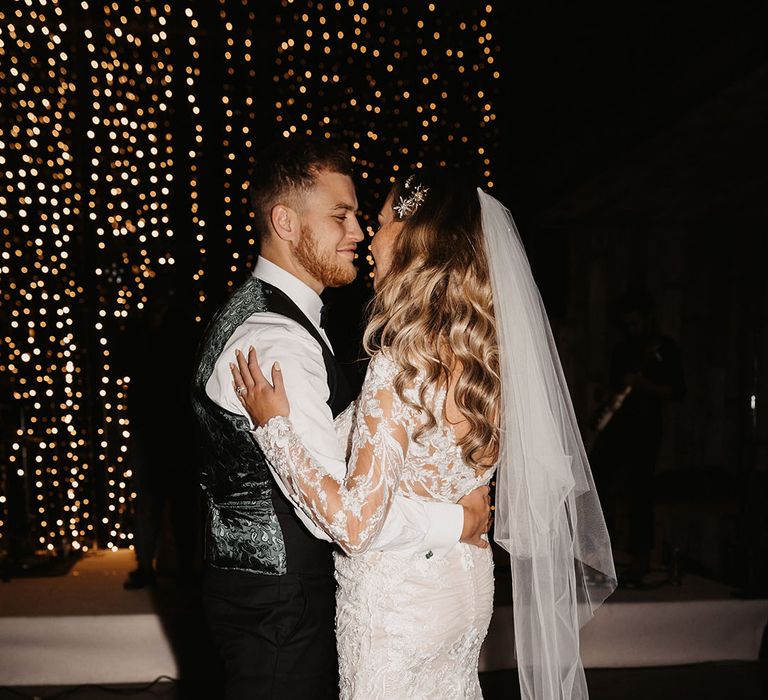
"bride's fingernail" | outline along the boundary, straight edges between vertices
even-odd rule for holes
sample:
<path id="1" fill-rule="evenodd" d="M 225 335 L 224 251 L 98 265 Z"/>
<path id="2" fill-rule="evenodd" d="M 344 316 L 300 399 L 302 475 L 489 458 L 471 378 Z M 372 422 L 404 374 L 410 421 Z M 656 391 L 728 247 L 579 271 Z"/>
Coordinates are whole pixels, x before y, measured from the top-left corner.
<path id="1" fill-rule="evenodd" d="M 274 367 L 276 371 L 281 371 L 281 369 L 279 364 L 280 363 L 276 361 L 274 364 Z"/>

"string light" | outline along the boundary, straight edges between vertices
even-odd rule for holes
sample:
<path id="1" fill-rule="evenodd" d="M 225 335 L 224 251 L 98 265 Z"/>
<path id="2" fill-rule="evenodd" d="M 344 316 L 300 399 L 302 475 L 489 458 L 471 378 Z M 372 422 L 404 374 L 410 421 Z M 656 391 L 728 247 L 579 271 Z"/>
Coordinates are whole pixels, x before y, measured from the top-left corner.
<path id="1" fill-rule="evenodd" d="M 98 293 L 96 328 L 100 368 L 98 388 L 99 414 L 97 459 L 106 481 L 106 508 L 101 520 L 109 549 L 129 545 L 133 537 L 126 527 L 133 498 L 132 469 L 127 458 L 130 446 L 130 425 L 127 411 L 131 377 L 122 376 L 112 357 L 126 318 L 142 309 L 147 302 L 147 282 L 175 264 L 173 235 L 169 207 L 174 185 L 174 145 L 171 118 L 175 74 L 168 34 L 171 5 L 130 2 L 114 2 L 92 9 L 94 30 L 85 29 L 89 59 L 88 81 L 91 86 L 88 143 L 93 145 L 88 158 L 91 168 L 87 202 L 88 218 L 97 235 L 96 278 Z"/>
<path id="2" fill-rule="evenodd" d="M 188 7 L 183 10 L 187 23 L 186 27 L 189 55 L 185 70 L 186 98 L 188 105 L 190 122 L 194 130 L 193 143 L 188 153 L 189 165 L 189 186 L 191 221 L 199 253 L 199 265 L 193 275 L 198 301 L 198 312 L 195 319 L 198 323 L 202 320 L 201 309 L 206 300 L 205 285 L 205 266 L 207 261 L 206 238 L 206 222 L 201 213 L 200 158 L 204 145 L 204 128 L 197 85 L 201 75 L 201 56 L 199 42 L 196 35 L 200 30 L 199 22 L 192 8 Z"/>
<path id="3" fill-rule="evenodd" d="M 197 44 L 200 29 L 193 10 L 164 3 L 130 1 L 78 6 L 51 0 L 46 3 L 17 3 L 14 12 L 0 11 L 0 95 L 4 115 L 0 125 L 0 216 L 3 220 L 0 272 L 4 281 L 0 310 L 6 330 L 0 358 L 0 371 L 11 374 L 19 420 L 6 465 L 30 495 L 35 545 L 49 551 L 87 550 L 101 534 L 102 544 L 113 549 L 132 544 L 131 520 L 134 491 L 128 412 L 131 380 L 113 359 L 128 320 L 140 314 L 148 300 L 150 279 L 170 273 L 180 249 L 172 223 L 171 200 L 180 194 L 175 182 L 178 171 L 186 175 L 190 202 L 176 207 L 192 220 L 190 237 L 199 248 L 199 264 L 194 273 L 199 304 L 205 300 L 205 221 L 200 210 L 199 156 L 204 144 L 198 89 L 201 59 Z M 193 134 L 183 155 L 183 170 L 176 161 L 175 135 L 182 130 L 171 122 L 180 99 Z M 170 26 L 181 27 L 187 46 L 171 45 Z M 1 495 L 0 537 L 5 536 L 8 496 Z M 173 50 L 182 51 L 181 76 L 177 75 Z M 75 80 L 73 65 L 84 66 Z"/>
<path id="4" fill-rule="evenodd" d="M 15 11 L 0 11 L 0 49 L 3 59 L 0 69 L 0 99 L 5 116 L 0 129 L 0 169 L 4 173 L 0 193 L 2 299 L 0 303 L 5 330 L 0 358 L 0 371 L 11 376 L 19 417 L 15 438 L 10 446 L 7 469 L 12 470 L 25 497 L 30 539 L 41 550 L 58 552 L 87 547 L 94 529 L 87 444 L 87 412 L 84 403 L 84 341 L 77 322 L 83 289 L 78 283 L 73 259 L 82 203 L 73 172 L 72 133 L 76 117 L 72 107 L 75 90 L 71 58 L 67 48 L 71 31 L 64 19 L 61 3 L 51 0 L 36 10 L 31 3 L 15 3 Z"/>
<path id="5" fill-rule="evenodd" d="M 219 15 L 224 28 L 225 45 L 224 50 L 225 77 L 221 97 L 224 122 L 223 155 L 223 182 L 224 224 L 228 263 L 227 286 L 230 290 L 239 285 L 253 264 L 256 241 L 254 236 L 253 219 L 248 194 L 248 172 L 252 162 L 257 102 L 255 95 L 257 74 L 255 26 L 264 18 L 246 3 L 239 4 L 224 0 L 219 0 L 220 6 Z"/>
<path id="6" fill-rule="evenodd" d="M 213 6 L 164 0 L 79 0 L 26 0 L 0 12 L 0 319 L 3 323 L 0 371 L 10 378 L 19 418 L 2 468 L 26 486 L 31 505 L 30 530 L 36 546 L 45 551 L 132 546 L 132 505 L 136 494 L 130 425 L 131 377 L 118 359 L 128 321 L 137 321 L 153 298 L 155 281 L 171 275 L 184 255 L 195 294 L 198 320 L 218 278 L 230 289 L 239 284 L 254 261 L 255 237 L 246 186 L 252 151 L 268 138 L 261 127 L 274 125 L 285 138 L 302 133 L 340 138 L 352 151 L 365 226 L 395 174 L 427 164 L 461 161 L 493 188 L 491 154 L 500 141 L 495 111 L 499 74 L 491 4 L 427 2 L 371 3 L 354 0 L 327 2 L 282 0 L 268 46 L 260 23 L 271 20 L 255 0 L 220 0 Z M 0 494 L 0 547 L 7 532 L 9 493 Z M 214 275 L 208 265 L 210 245 L 220 257 Z M 275 66 L 271 84 L 263 66 Z M 218 26 L 203 28 L 203 16 Z M 223 237 L 207 237 L 211 227 Z M 203 50 L 216 51 L 215 62 Z"/>

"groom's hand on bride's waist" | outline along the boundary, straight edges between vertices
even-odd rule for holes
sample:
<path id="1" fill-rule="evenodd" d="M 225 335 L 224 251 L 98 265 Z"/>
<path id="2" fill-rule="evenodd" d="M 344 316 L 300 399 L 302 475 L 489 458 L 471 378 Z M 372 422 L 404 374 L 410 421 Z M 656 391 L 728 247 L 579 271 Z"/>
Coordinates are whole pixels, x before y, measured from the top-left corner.
<path id="1" fill-rule="evenodd" d="M 490 530 L 492 519 L 492 514 L 490 502 L 490 491 L 488 486 L 481 486 L 471 492 L 458 501 L 463 508 L 464 514 L 464 522 L 460 542 L 483 548 L 487 548 L 490 544 L 482 536 Z"/>

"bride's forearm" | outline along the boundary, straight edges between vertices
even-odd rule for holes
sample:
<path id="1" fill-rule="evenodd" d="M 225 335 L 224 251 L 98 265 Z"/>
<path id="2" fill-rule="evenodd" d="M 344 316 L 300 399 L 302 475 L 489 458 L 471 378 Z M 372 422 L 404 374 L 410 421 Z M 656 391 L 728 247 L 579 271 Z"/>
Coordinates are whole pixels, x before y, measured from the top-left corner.
<path id="1" fill-rule="evenodd" d="M 307 452 L 288 419 L 283 417 L 275 417 L 264 426 L 255 430 L 253 434 L 265 455 L 285 486 L 294 494 L 309 517 L 349 554 L 358 554 L 366 550 L 381 528 L 391 496 L 381 476 L 376 470 L 352 477 L 346 483 L 336 478 L 331 474 Z"/>

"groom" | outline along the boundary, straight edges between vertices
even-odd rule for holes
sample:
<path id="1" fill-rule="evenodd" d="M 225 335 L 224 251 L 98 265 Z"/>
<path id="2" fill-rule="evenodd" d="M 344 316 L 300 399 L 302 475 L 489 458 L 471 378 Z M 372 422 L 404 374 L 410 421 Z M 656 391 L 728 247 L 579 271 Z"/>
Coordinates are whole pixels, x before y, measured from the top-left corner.
<path id="1" fill-rule="evenodd" d="M 331 541 L 286 492 L 249 433 L 250 423 L 234 392 L 229 366 L 238 348 L 245 353 L 252 344 L 266 369 L 278 360 L 284 372 L 293 423 L 313 457 L 340 478 L 346 474 L 345 453 L 337 440 L 333 420 L 354 398 L 338 366 L 323 328 L 322 289 L 346 285 L 355 278 L 355 250 L 364 237 L 356 218 L 357 203 L 348 153 L 326 141 L 291 140 L 276 144 L 261 155 L 252 179 L 251 194 L 262 251 L 251 277 L 234 294 L 214 318 L 202 342 L 192 391 L 203 447 L 202 485 L 207 499 L 204 596 L 207 617 L 225 668 L 228 700 L 331 698 L 339 696 L 334 630 L 335 594 Z M 457 541 L 477 542 L 487 523 L 488 507 L 484 490 L 467 495 L 460 505 L 418 502 L 397 496 L 373 548 L 406 551 L 429 557 L 447 552 Z"/>

